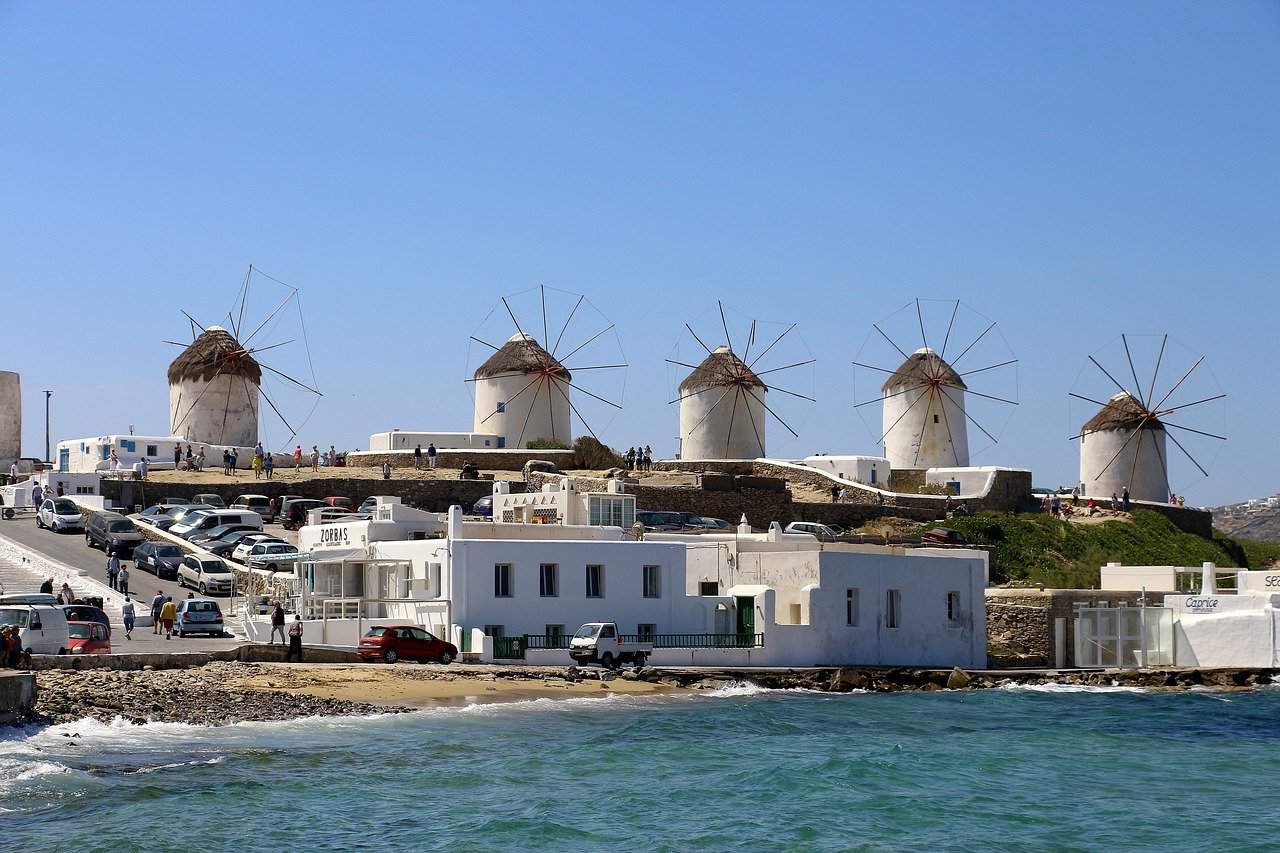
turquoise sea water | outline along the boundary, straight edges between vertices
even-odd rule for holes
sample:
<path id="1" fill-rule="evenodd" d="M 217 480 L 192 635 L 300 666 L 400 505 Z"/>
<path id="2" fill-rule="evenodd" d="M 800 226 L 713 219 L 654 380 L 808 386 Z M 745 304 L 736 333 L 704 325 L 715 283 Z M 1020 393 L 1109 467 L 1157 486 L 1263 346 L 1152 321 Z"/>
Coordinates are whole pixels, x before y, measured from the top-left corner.
<path id="1" fill-rule="evenodd" d="M 1280 841 L 1280 691 L 1167 693 L 1053 688 L 887 695 L 768 692 L 744 686 L 696 696 L 527 701 L 364 718 L 313 719 L 209 728 L 173 724 L 107 725 L 90 721 L 0 735 L 0 843 L 12 850 L 506 850 L 1174 849 L 1178 850 L 1277 849 Z"/>

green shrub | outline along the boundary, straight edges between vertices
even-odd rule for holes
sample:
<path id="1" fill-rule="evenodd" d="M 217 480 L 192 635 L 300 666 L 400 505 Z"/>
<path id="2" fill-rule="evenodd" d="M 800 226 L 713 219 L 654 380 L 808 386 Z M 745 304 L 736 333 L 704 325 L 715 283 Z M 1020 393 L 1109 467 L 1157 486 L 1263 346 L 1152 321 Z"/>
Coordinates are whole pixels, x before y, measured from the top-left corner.
<path id="1" fill-rule="evenodd" d="M 533 450 L 564 450 L 569 449 L 565 444 L 554 439 L 541 438 L 531 440 L 527 444 L 527 448 Z"/>
<path id="2" fill-rule="evenodd" d="M 587 435 L 576 438 L 573 449 L 575 453 L 575 467 L 579 469 L 592 470 L 603 470 L 621 466 L 622 462 L 621 455 L 592 436 Z"/>

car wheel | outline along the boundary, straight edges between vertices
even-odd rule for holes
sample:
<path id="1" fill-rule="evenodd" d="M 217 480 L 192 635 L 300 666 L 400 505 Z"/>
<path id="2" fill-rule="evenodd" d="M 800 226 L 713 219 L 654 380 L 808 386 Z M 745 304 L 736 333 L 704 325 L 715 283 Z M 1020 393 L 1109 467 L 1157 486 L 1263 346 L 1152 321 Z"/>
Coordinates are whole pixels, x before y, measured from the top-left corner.
<path id="1" fill-rule="evenodd" d="M 185 589 L 186 587 L 184 576 L 179 573 L 179 574 L 176 580 L 178 587 Z"/>
<path id="2" fill-rule="evenodd" d="M 442 652 L 439 658 L 439 663 L 446 665 L 450 664 L 453 659 L 452 653 L 446 650 L 447 651 Z"/>
<path id="3" fill-rule="evenodd" d="M 202 582 L 199 584 L 198 591 L 202 597 L 207 595 L 207 591 L 206 584 Z"/>
<path id="4" fill-rule="evenodd" d="M 610 652 L 606 652 L 601 656 L 600 661 L 601 665 L 611 670 L 614 666 L 614 655 Z"/>
<path id="5" fill-rule="evenodd" d="M 181 638 L 185 638 L 186 634 L 186 633 L 182 628 L 178 628 L 177 635 Z"/>
<path id="6" fill-rule="evenodd" d="M 93 543 L 92 539 L 90 535 L 86 533 L 85 539 L 86 547 L 93 548 Z"/>
<path id="7" fill-rule="evenodd" d="M 43 524 L 39 516 L 37 514 L 36 521 L 36 525 L 37 529 L 41 529 L 43 528 Z"/>
<path id="8" fill-rule="evenodd" d="M 68 653 L 66 648 L 60 648 L 57 654 L 60 656 L 66 655 Z"/>
<path id="9" fill-rule="evenodd" d="M 388 664 L 392 664 L 396 663 L 399 657 L 397 652 L 393 649 L 389 649 L 384 652 L 383 659 Z"/>

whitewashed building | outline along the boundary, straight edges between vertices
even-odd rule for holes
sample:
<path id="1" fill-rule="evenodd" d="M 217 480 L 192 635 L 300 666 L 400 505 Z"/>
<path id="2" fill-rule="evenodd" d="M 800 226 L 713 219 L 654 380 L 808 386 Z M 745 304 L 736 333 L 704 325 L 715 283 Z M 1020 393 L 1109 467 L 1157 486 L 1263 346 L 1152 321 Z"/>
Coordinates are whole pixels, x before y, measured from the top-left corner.
<path id="1" fill-rule="evenodd" d="M 221 468 L 222 453 L 225 448 L 237 453 L 237 468 L 249 468 L 254 448 L 241 446 L 230 447 L 187 441 L 184 437 L 175 435 L 153 436 L 126 434 L 106 435 L 59 441 L 56 447 L 56 471 L 64 473 L 111 472 L 111 452 L 115 451 L 120 470 L 129 471 L 145 458 L 150 466 L 157 469 L 172 468 L 175 448 L 180 448 L 183 455 L 189 444 L 194 455 L 203 449 L 205 453 L 205 468 Z"/>
<path id="2" fill-rule="evenodd" d="M 576 478 L 568 477 L 543 485 L 540 491 L 515 493 L 510 492 L 510 484 L 504 480 L 495 482 L 493 492 L 493 519 L 500 522 L 511 523 L 582 525 L 615 527 L 630 531 L 635 521 L 635 496 L 624 493 L 624 484 L 616 480 L 608 480 L 605 492 L 578 492 Z"/>
<path id="3" fill-rule="evenodd" d="M 804 465 L 815 468 L 826 473 L 833 474 L 841 479 L 880 488 L 888 488 L 892 467 L 888 457 L 856 455 L 823 455 L 806 456 L 803 460 Z"/>
<path id="4" fill-rule="evenodd" d="M 437 449 L 496 449 L 505 447 L 505 437 L 496 433 L 464 432 L 438 432 L 404 431 L 396 429 L 387 432 L 375 433 L 370 436 L 369 452 L 413 451 L 418 446 L 425 452 L 430 445 L 434 444 Z"/>
<path id="5" fill-rule="evenodd" d="M 797 666 L 831 664 L 949 666 L 985 666 L 987 555 L 978 551 L 822 544 L 810 536 L 784 534 L 775 523 L 768 533 L 755 534 L 745 525 L 724 535 L 649 534 L 639 541 L 621 527 L 538 523 L 466 522 L 456 506 L 444 520 L 382 498 L 372 519 L 303 527 L 299 547 L 308 557 L 294 569 L 294 606 L 307 622 L 306 635 L 310 641 L 350 647 L 373 621 L 411 621 L 455 642 L 464 654 L 485 659 L 520 656 L 530 662 L 569 662 L 564 640 L 585 621 L 616 621 L 624 633 L 652 639 L 654 664 Z M 249 622 L 250 637 L 266 639 L 268 624 Z"/>

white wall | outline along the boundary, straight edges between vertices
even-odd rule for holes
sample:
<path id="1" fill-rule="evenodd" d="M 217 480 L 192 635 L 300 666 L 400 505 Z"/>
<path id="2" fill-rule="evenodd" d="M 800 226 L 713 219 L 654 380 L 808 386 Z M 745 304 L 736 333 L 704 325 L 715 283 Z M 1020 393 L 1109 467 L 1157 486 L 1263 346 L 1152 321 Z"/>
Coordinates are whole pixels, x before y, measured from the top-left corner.
<path id="1" fill-rule="evenodd" d="M 886 435 L 884 445 L 885 454 L 894 469 L 924 469 L 936 467 L 966 467 L 969 463 L 969 455 L 963 391 L 949 387 L 944 395 L 929 394 L 927 389 L 908 390 L 898 385 L 885 391 L 882 428 Z"/>
<path id="2" fill-rule="evenodd" d="M 1114 591 L 1137 591 L 1145 589 L 1151 592 L 1172 592 L 1177 590 L 1177 575 L 1179 571 L 1191 571 L 1171 566 L 1126 566 L 1115 563 L 1109 563 L 1100 568 L 1100 589 Z"/>
<path id="3" fill-rule="evenodd" d="M 944 486 L 957 481 L 960 485 L 957 496 L 974 497 L 988 494 L 997 470 L 1002 470 L 995 467 L 942 467 L 927 469 L 925 477 L 926 484 Z"/>
<path id="4" fill-rule="evenodd" d="M 1270 596 L 1250 595 L 1211 594 L 1207 595 L 1166 595 L 1163 604 L 1172 611 L 1175 629 L 1175 666 L 1272 668 L 1277 658 L 1277 611 L 1269 605 Z"/>
<path id="5" fill-rule="evenodd" d="M 370 452 L 411 451 L 420 444 L 425 454 L 429 445 L 434 444 L 438 450 L 455 449 L 497 449 L 499 433 L 493 432 L 421 432 L 397 430 L 371 434 L 369 448 Z"/>
<path id="6" fill-rule="evenodd" d="M 690 387 L 679 392 L 684 398 L 679 402 L 680 454 L 682 459 L 757 459 L 766 455 L 766 411 L 761 400 L 767 401 L 767 391 L 761 387 L 752 389 L 758 400 L 731 387 L 716 387 L 697 393 L 699 387 Z"/>
<path id="7" fill-rule="evenodd" d="M 171 434 L 196 443 L 253 447 L 258 441 L 259 387 L 252 382 L 237 375 L 221 374 L 207 382 L 186 380 L 170 386 L 170 414 Z"/>
<path id="8" fill-rule="evenodd" d="M 890 477 L 892 466 L 886 457 L 850 455 L 844 456 L 821 455 L 807 457 L 802 461 L 806 465 L 851 481 L 886 488 Z"/>
<path id="9" fill-rule="evenodd" d="M 175 445 L 181 446 L 185 459 L 185 447 L 190 444 L 194 455 L 203 447 L 206 456 L 205 468 L 220 469 L 223 446 L 188 441 L 176 436 L 152 436 L 117 434 L 59 441 L 56 447 L 53 462 L 59 466 L 63 449 L 68 450 L 68 462 L 66 472 L 77 473 L 108 472 L 110 449 L 115 448 L 122 469 L 127 469 L 144 458 L 155 468 L 172 467 Z M 237 468 L 246 469 L 251 466 L 253 446 L 229 447 L 237 453 Z M 282 454 L 275 454 L 278 466 L 285 465 Z M 108 460 L 101 458 L 104 445 L 107 449 Z M 155 454 L 146 453 L 151 445 L 157 449 Z M 134 444 L 133 452 L 126 449 L 128 441 Z"/>
<path id="10" fill-rule="evenodd" d="M 1166 474 L 1168 459 L 1165 430 L 1144 429 L 1141 436 L 1135 436 L 1125 445 L 1133 430 L 1103 430 L 1084 434 L 1080 439 L 1080 478 L 1086 496 L 1107 499 L 1113 494 L 1121 496 L 1125 487 L 1129 487 L 1131 499 L 1163 503 L 1168 500 L 1169 492 Z"/>

